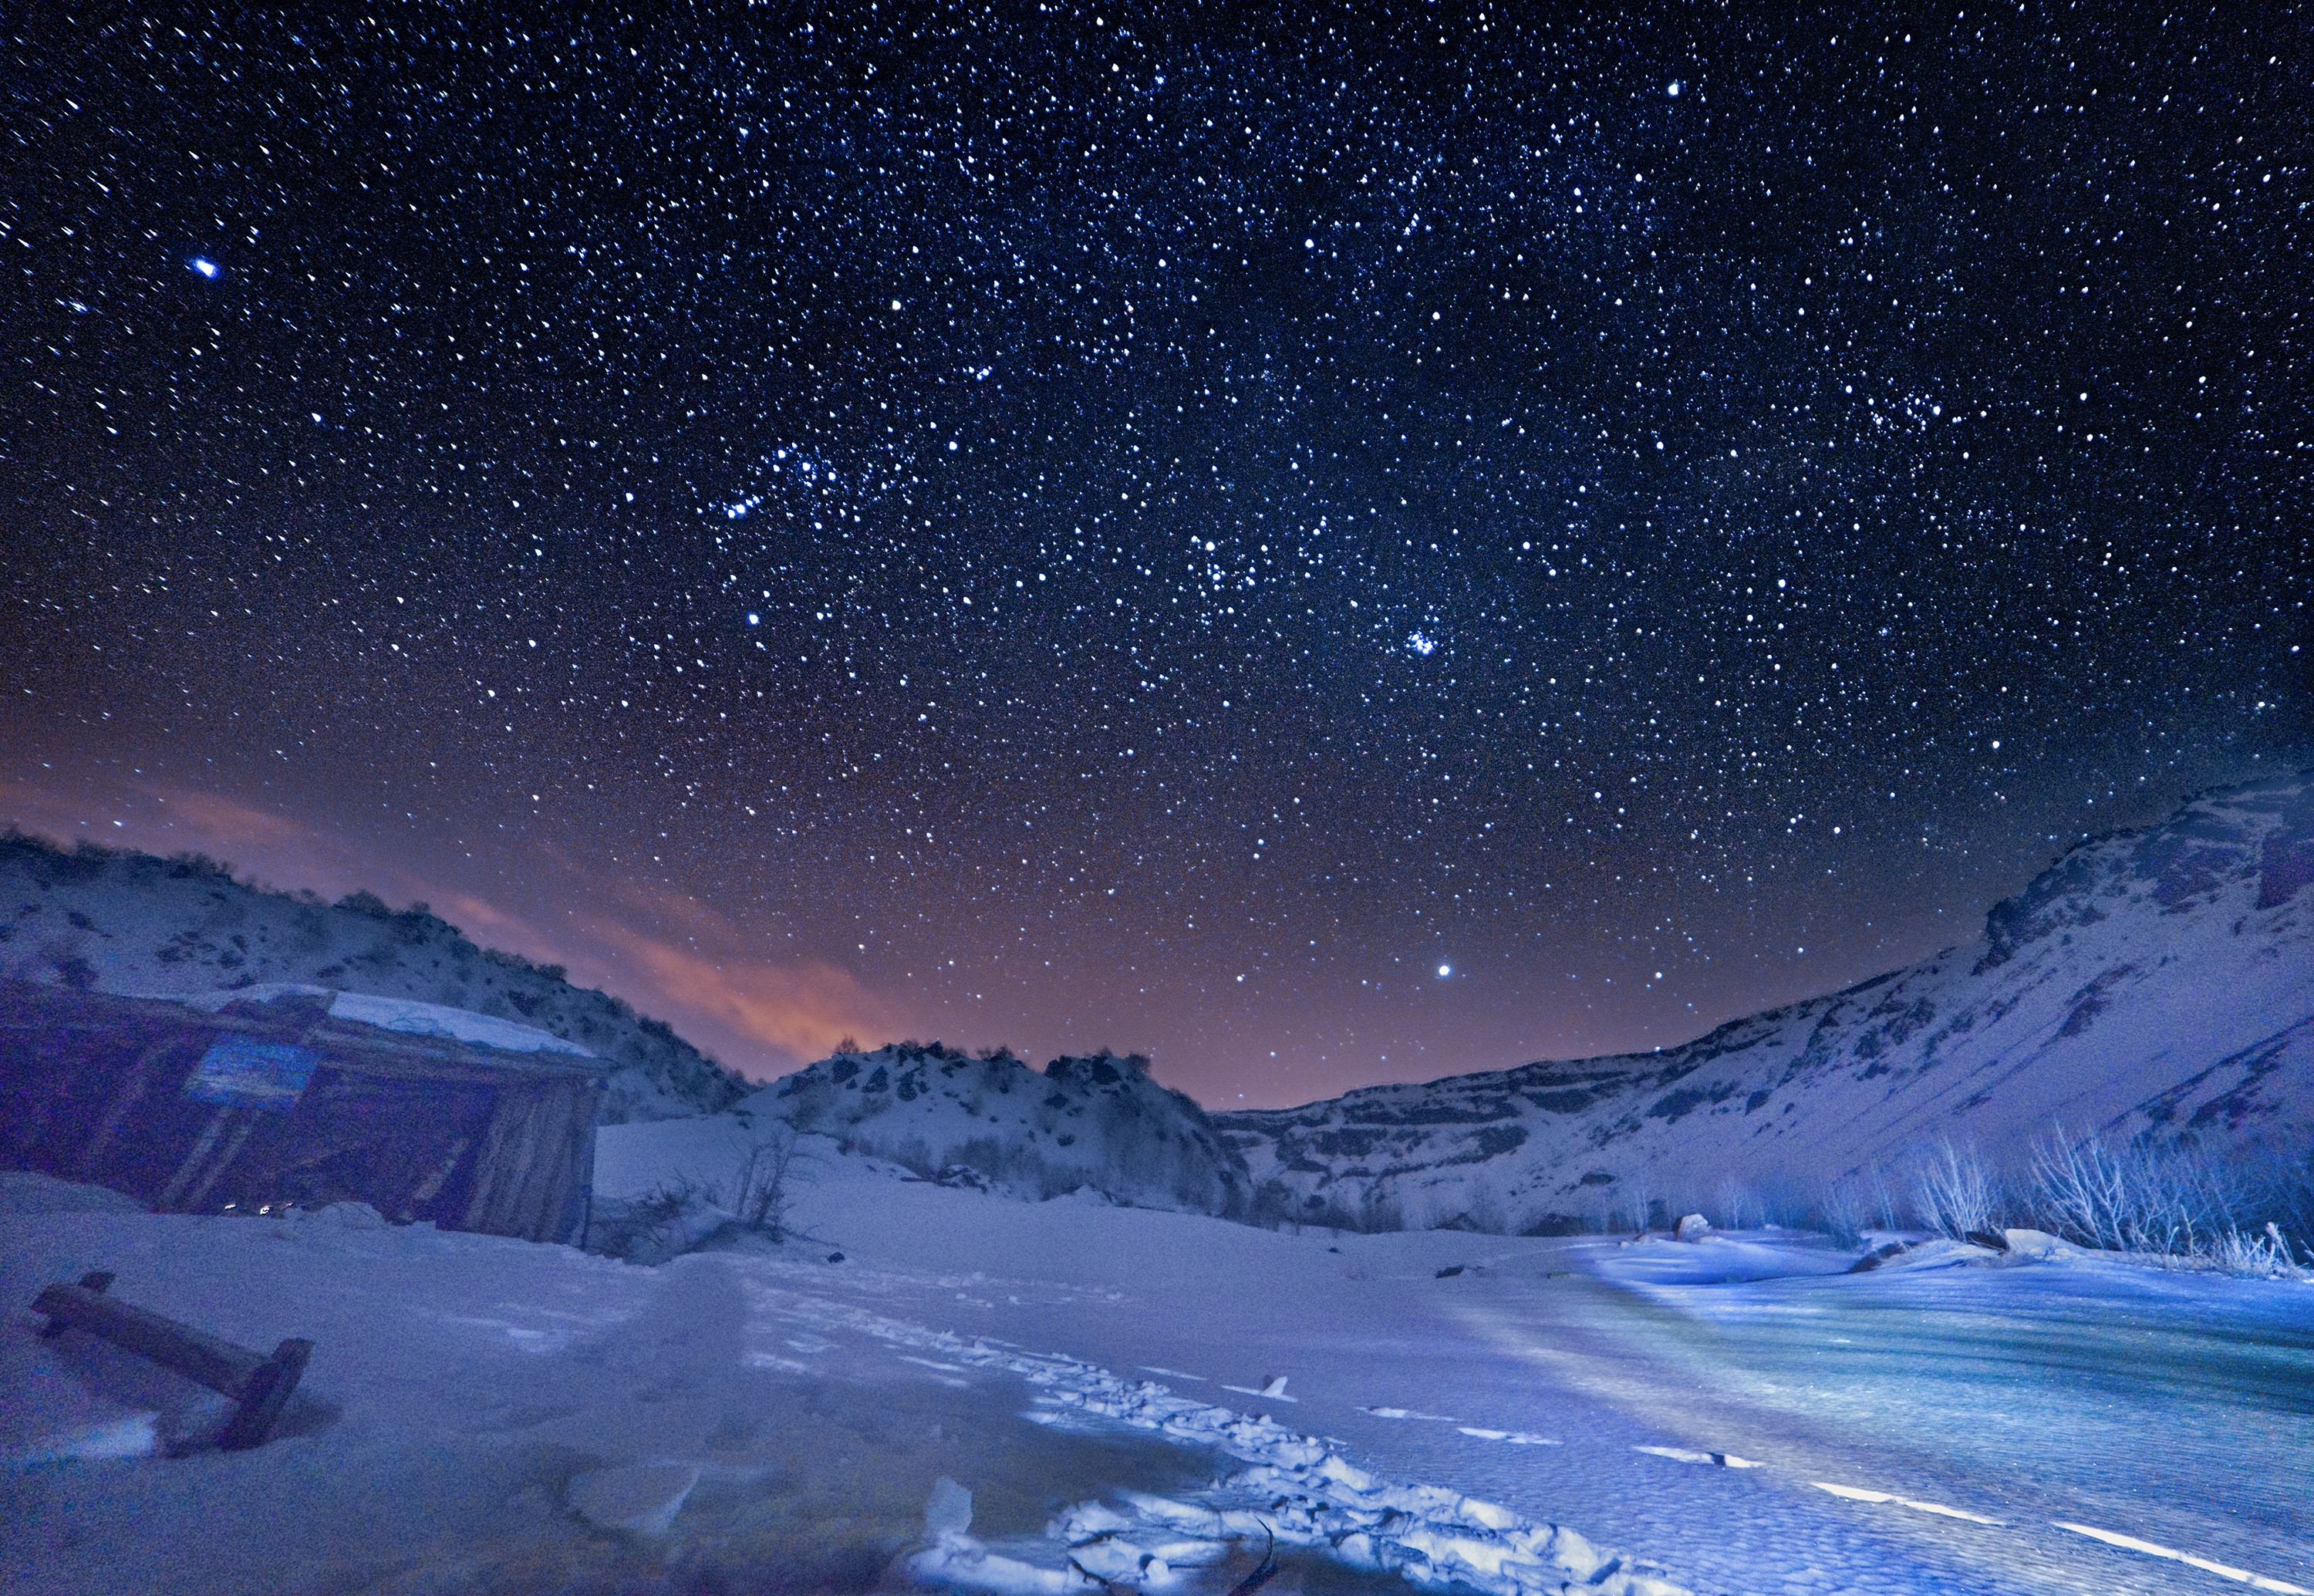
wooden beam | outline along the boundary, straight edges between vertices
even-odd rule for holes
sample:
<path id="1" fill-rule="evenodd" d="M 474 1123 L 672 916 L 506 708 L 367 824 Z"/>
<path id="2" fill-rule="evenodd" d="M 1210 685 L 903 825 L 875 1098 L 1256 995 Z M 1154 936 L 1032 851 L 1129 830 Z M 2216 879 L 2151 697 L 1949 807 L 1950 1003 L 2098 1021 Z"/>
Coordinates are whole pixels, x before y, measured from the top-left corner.
<path id="1" fill-rule="evenodd" d="M 31 1306 L 49 1319 L 41 1334 L 54 1336 L 68 1326 L 83 1328 L 236 1401 L 236 1412 L 216 1439 L 224 1450 L 243 1450 L 262 1444 L 302 1377 L 314 1343 L 298 1337 L 282 1340 L 269 1357 L 145 1309 L 114 1300 L 107 1294 L 115 1276 L 96 1271 L 75 1284 L 53 1284 L 44 1289 Z"/>

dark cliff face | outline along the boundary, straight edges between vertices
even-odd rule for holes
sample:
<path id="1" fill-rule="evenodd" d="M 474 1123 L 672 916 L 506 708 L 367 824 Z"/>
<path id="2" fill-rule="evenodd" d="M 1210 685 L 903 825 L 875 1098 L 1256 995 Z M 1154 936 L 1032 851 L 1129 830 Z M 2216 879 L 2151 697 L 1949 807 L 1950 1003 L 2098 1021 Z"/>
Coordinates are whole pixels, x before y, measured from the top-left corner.
<path id="1" fill-rule="evenodd" d="M 1947 1134 L 2012 1152 L 2057 1118 L 2122 1132 L 2271 1139 L 2314 1130 L 2314 780 L 2303 772 L 2195 798 L 2162 824 L 2085 841 L 1988 914 L 1983 940 L 1828 995 L 1734 1021 L 1678 1048 L 1363 1089 L 1293 1109 L 1223 1114 L 1214 1120 L 1256 1175 L 1259 1211 L 1352 1223 L 1467 1224 L 1519 1230 L 1639 1212 L 1680 1189 L 1700 1196 L 1718 1181 L 1795 1182 L 1890 1163 Z"/>
<path id="2" fill-rule="evenodd" d="M 605 1122 L 716 1112 L 737 1101 L 748 1086 L 658 1021 L 601 992 L 570 985 L 561 968 L 480 947 L 420 905 L 396 912 L 371 894 L 356 893 L 337 903 L 268 891 L 238 881 L 214 861 L 86 848 L 67 852 L 30 837 L 0 836 L 0 974 L 22 980 L 140 993 L 184 995 L 274 983 L 297 983 L 463 1009 L 535 1027 L 575 1043 L 617 1067 L 605 1097 Z"/>

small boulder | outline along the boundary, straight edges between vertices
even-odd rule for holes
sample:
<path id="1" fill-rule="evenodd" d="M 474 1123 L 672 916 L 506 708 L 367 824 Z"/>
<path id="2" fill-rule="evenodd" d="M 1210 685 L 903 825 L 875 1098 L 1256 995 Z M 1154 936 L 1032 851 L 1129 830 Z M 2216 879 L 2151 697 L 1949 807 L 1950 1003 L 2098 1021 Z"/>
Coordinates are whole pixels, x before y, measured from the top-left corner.
<path id="1" fill-rule="evenodd" d="M 1674 1232 L 1674 1239 L 1680 1242 L 1698 1242 L 1711 1231 L 1711 1227 L 1708 1220 L 1700 1213 L 1690 1213 L 1678 1219 Z"/>
<path id="2" fill-rule="evenodd" d="M 654 1538 L 665 1535 L 699 1478 L 700 1468 L 694 1464 L 667 1462 L 626 1465 L 575 1476 L 570 1483 L 566 1498 L 571 1509 L 599 1528 Z"/>
<path id="3" fill-rule="evenodd" d="M 1909 1250 L 1908 1244 L 1902 1241 L 1890 1241 L 1872 1249 L 1856 1261 L 1847 1272 L 1852 1274 L 1869 1272 L 1879 1268 L 1888 1262 Z"/>

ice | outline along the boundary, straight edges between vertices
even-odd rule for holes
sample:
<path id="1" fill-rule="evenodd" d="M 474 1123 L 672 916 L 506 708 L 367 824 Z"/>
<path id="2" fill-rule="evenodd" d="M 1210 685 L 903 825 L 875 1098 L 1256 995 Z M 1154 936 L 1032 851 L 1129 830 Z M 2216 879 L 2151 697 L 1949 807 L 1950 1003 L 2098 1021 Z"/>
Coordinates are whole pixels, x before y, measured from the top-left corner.
<path id="1" fill-rule="evenodd" d="M 935 1545 L 905 1559 L 908 1571 L 919 1583 L 944 1590 L 985 1593 L 989 1596 L 1079 1596 L 1101 1591 L 1100 1582 L 1073 1567 L 1046 1568 L 995 1551 L 967 1535 L 953 1534 L 941 1538 Z"/>
<path id="2" fill-rule="evenodd" d="M 1815 1488 L 1849 1500 L 1875 1503 L 1891 1503 L 1930 1513 L 1996 1528 L 2002 1527 L 2002 1521 L 1987 1516 L 1941 1504 L 1911 1499 L 1889 1493 L 1813 1480 Z"/>
<path id="3" fill-rule="evenodd" d="M 925 1510 L 925 1531 L 927 1539 L 937 1540 L 946 1535 L 961 1535 L 970 1529 L 973 1510 L 971 1493 L 951 1478 L 943 1476 L 936 1480 Z"/>

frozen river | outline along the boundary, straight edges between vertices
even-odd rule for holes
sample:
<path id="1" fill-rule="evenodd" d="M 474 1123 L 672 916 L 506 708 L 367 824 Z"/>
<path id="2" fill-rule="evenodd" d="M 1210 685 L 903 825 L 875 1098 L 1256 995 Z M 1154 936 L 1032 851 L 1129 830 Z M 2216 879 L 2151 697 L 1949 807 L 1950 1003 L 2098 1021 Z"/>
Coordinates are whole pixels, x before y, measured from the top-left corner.
<path id="1" fill-rule="evenodd" d="M 319 1345 L 284 1437 L 256 1451 L 164 1459 L 140 1444 L 199 1417 L 164 1380 L 75 1336 L 49 1343 L 19 1310 L 0 1342 L 5 1473 L 0 1584 L 10 1590 L 653 1591 L 870 1589 L 923 1534 L 928 1491 L 944 1475 L 973 1491 L 976 1536 L 1036 1551 L 1044 1522 L 1073 1503 L 1184 1499 L 1250 1461 L 1330 1459 L 1344 1500 L 1400 1504 L 1400 1542 L 1445 1544 L 1414 1508 L 1566 1526 L 1697 1592 L 2314 1591 L 2314 1286 L 2177 1274 L 2099 1260 L 1843 1274 L 1847 1257 L 1797 1239 L 1630 1245 L 1455 1234 L 1294 1235 L 1082 1200 L 1029 1205 L 868 1174 L 847 1160 L 823 1169 L 799 1212 L 810 1240 L 776 1250 L 705 1253 L 651 1270 L 526 1244 L 331 1220 L 156 1218 L 83 1188 L 13 1188 L 0 1283 L 21 1305 L 46 1281 L 111 1267 L 122 1295 L 258 1346 L 298 1333 Z M 637 1464 L 693 1481 L 663 1535 L 605 1534 L 573 1512 L 583 1480 Z M 1173 1417 L 1162 1433 L 1101 1420 L 1044 1426 L 1058 1391 L 1078 1422 L 1131 1387 L 1126 1406 Z M 1404 1588 L 1302 1565 L 1271 1589 Z"/>

